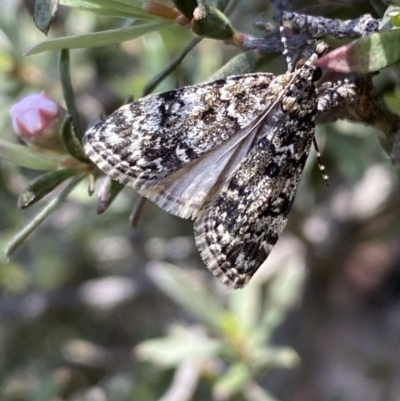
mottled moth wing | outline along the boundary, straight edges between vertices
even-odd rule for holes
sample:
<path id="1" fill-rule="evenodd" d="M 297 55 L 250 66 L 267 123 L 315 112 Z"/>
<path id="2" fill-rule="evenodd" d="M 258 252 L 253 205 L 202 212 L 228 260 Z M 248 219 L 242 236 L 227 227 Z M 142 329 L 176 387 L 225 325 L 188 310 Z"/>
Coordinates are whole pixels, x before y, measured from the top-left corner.
<path id="1" fill-rule="evenodd" d="M 285 90 L 279 101 L 281 120 L 274 128 L 266 131 L 251 150 L 247 157 L 238 165 L 226 184 L 214 199 L 203 208 L 195 222 L 195 239 L 203 260 L 212 273 L 225 284 L 234 288 L 243 287 L 266 259 L 284 228 L 313 139 L 315 128 L 316 102 L 316 91 L 313 81 L 315 67 L 304 67 L 296 73 L 297 77 Z"/>
<path id="2" fill-rule="evenodd" d="M 230 77 L 226 79 L 198 85 L 190 86 L 164 93 L 147 96 L 138 101 L 124 106 L 90 129 L 84 136 L 84 148 L 91 160 L 106 174 L 123 184 L 131 186 L 169 212 L 185 218 L 195 217 L 213 189 L 215 190 L 246 155 L 253 142 L 259 120 L 274 103 L 279 84 L 271 85 L 276 80 L 272 74 L 261 73 Z"/>
<path id="3" fill-rule="evenodd" d="M 316 96 L 314 73 L 316 69 L 308 63 L 297 71 L 277 76 L 261 73 L 236 76 L 208 83 L 186 87 L 165 93 L 149 96 L 123 107 L 89 130 L 84 137 L 84 148 L 89 157 L 103 172 L 122 183 L 131 186 L 166 210 L 182 217 L 195 219 L 195 240 L 205 264 L 225 284 L 236 288 L 243 287 L 265 260 L 284 227 L 310 147 L 315 130 Z"/>

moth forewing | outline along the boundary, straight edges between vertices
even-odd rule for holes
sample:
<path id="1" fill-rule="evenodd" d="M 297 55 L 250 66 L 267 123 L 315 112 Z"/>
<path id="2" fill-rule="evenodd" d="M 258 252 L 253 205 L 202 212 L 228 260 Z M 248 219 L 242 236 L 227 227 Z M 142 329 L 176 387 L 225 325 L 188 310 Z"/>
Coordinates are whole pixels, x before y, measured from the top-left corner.
<path id="1" fill-rule="evenodd" d="M 138 101 L 122 107 L 104 121 L 91 128 L 84 136 L 84 148 L 91 160 L 106 174 L 118 181 L 134 188 L 142 195 L 150 199 L 163 208 L 176 215 L 186 218 L 195 216 L 222 173 L 231 164 L 230 159 L 236 160 L 237 149 L 252 130 L 252 125 L 269 107 L 268 102 L 274 98 L 273 94 L 276 90 L 271 83 L 276 78 L 271 74 L 260 73 L 229 77 L 224 80 L 186 87 L 160 94 L 150 95 Z M 193 185 L 194 181 L 200 185 Z"/>
<path id="2" fill-rule="evenodd" d="M 240 163 L 216 198 L 202 209 L 194 227 L 196 243 L 203 260 L 211 272 L 226 285 L 235 288 L 242 288 L 264 262 L 278 239 L 286 223 L 297 189 L 315 132 L 316 92 L 313 80 L 313 67 L 297 72 L 299 79 L 294 80 L 284 89 L 279 101 L 282 112 L 281 119 L 272 129 L 267 127 L 247 157 Z"/>

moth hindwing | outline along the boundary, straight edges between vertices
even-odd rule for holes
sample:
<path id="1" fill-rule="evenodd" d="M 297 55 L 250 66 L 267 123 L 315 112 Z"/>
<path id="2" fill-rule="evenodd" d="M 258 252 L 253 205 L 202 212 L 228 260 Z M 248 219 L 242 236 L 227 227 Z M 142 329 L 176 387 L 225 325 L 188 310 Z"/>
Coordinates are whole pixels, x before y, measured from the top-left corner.
<path id="1" fill-rule="evenodd" d="M 118 181 L 132 187 L 164 209 L 181 217 L 194 219 L 195 240 L 204 263 L 224 284 L 236 288 L 243 287 L 266 259 L 284 227 L 291 207 L 315 131 L 316 97 L 315 84 L 317 68 L 307 63 L 298 70 L 278 76 L 262 73 L 243 75 L 148 96 L 121 108 L 89 130 L 84 136 L 84 148 L 91 160 L 106 174 Z"/>

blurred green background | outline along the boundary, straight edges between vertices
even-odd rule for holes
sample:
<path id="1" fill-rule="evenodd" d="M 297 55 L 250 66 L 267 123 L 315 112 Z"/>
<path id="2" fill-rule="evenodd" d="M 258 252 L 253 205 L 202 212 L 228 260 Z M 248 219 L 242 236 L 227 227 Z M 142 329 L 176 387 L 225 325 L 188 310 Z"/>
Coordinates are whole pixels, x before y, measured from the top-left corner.
<path id="1" fill-rule="evenodd" d="M 327 189 L 311 153 L 287 227 L 267 261 L 245 289 L 234 291 L 222 287 L 203 266 L 194 244 L 192 223 L 167 214 L 149 202 L 145 203 L 137 228 L 130 227 L 129 216 L 139 197 L 129 188 L 123 190 L 105 214 L 96 216 L 96 196 L 87 197 L 87 180 L 37 229 L 7 264 L 4 251 L 10 238 L 46 204 L 52 195 L 27 210 L 17 210 L 17 196 L 39 173 L 0 160 L 0 245 L 0 399 L 6 401 L 81 401 L 125 400 L 162 401 L 208 400 L 383 401 L 400 400 L 400 227 L 398 172 L 378 143 L 379 133 L 368 127 L 341 121 L 317 128 L 317 138 L 331 183 Z M 144 86 L 174 59 L 195 36 L 187 29 L 173 26 L 134 40 L 106 46 L 71 51 L 71 74 L 78 110 L 86 125 L 102 113 L 109 114 L 123 103 L 127 96 L 141 97 Z M 63 105 L 63 101 L 57 65 L 58 51 L 50 51 L 23 58 L 26 48 L 46 39 L 32 21 L 34 1 L 2 0 L 0 6 L 0 139 L 18 143 L 10 125 L 9 108 L 24 95 L 44 90 Z M 203 81 L 241 51 L 220 41 L 204 39 L 191 51 L 178 68 L 157 87 L 156 92 Z M 115 28 L 125 21 L 61 6 L 48 36 L 52 38 Z M 308 12 L 332 17 L 355 18 L 366 12 L 376 13 L 376 5 L 367 1 L 326 2 L 293 1 L 293 9 L 309 6 Z M 256 20 L 272 18 L 271 6 L 267 0 L 237 1 L 230 17 L 235 29 L 261 36 L 251 25 Z M 399 109 L 399 71 L 391 67 L 375 77 L 376 95 L 381 97 L 394 109 Z M 260 69 L 280 74 L 285 70 L 283 57 L 267 56 Z"/>

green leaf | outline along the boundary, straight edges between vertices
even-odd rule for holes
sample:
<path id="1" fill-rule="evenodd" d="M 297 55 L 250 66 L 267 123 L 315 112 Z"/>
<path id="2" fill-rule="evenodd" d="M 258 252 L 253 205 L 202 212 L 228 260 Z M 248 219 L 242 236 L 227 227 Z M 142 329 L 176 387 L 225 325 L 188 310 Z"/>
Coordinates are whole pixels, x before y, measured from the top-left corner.
<path id="1" fill-rule="evenodd" d="M 19 166 L 37 170 L 55 170 L 59 164 L 61 162 L 65 159 L 64 155 L 53 154 L 47 157 L 35 150 L 27 146 L 10 143 L 0 139 L 0 157 Z"/>
<path id="2" fill-rule="evenodd" d="M 233 292 L 229 299 L 229 306 L 239 323 L 241 330 L 246 334 L 251 334 L 253 330 L 257 327 L 260 317 L 262 302 L 262 287 L 257 281 L 253 281 L 242 290 Z"/>
<path id="3" fill-rule="evenodd" d="M 72 117 L 68 116 L 66 120 L 63 123 L 61 129 L 61 136 L 63 143 L 69 154 L 78 160 L 84 163 L 88 163 L 89 159 L 86 155 L 83 149 L 81 141 L 78 138 L 75 133 L 74 127 L 72 124 Z"/>
<path id="4" fill-rule="evenodd" d="M 172 265 L 164 263 L 159 263 L 153 262 L 149 268 L 149 275 L 158 287 L 167 295 L 183 308 L 190 313 L 200 321 L 213 328 L 222 331 L 223 329 L 222 325 L 224 313 L 220 306 L 214 300 L 210 292 L 204 286 L 204 285 L 182 269 L 176 267 Z"/>
<path id="5" fill-rule="evenodd" d="M 315 62 L 315 64 L 342 73 L 358 73 L 365 74 L 378 71 L 395 63 L 400 59 L 400 29 L 375 33 L 352 42 L 350 44 L 337 48 Z"/>
<path id="6" fill-rule="evenodd" d="M 253 72 L 255 70 L 258 59 L 257 53 L 252 50 L 251 51 L 243 52 L 234 57 L 229 61 L 209 78 L 208 81 L 211 81 L 227 77 L 233 75 L 237 75 L 249 73 Z"/>
<path id="7" fill-rule="evenodd" d="M 147 11 L 143 10 L 141 1 L 136 1 L 136 6 L 133 1 L 129 1 L 118 0 L 114 1 L 110 0 L 61 0 L 60 3 L 65 6 L 78 9 L 79 10 L 92 12 L 101 15 L 106 15 L 109 17 L 117 17 L 133 19 L 158 19 L 159 17 L 148 13 Z"/>
<path id="8" fill-rule="evenodd" d="M 266 303 L 263 308 L 264 314 L 261 316 L 260 321 L 251 334 L 250 342 L 255 345 L 259 345 L 268 342 L 277 326 L 281 324 L 287 313 L 288 309 L 292 307 L 298 299 L 305 277 L 305 270 L 297 264 L 300 263 L 294 259 L 289 266 L 280 270 L 270 281 L 267 296 Z"/>
<path id="9" fill-rule="evenodd" d="M 47 35 L 49 29 L 53 20 L 54 20 L 57 10 L 58 10 L 59 0 L 36 0 L 35 4 L 34 13 L 34 20 L 35 24 L 40 31 Z"/>
<path id="10" fill-rule="evenodd" d="M 243 390 L 243 393 L 247 401 L 279 401 L 276 397 L 265 389 L 260 386 L 256 383 L 252 382 L 246 386 Z"/>
<path id="11" fill-rule="evenodd" d="M 18 22 L 20 6 L 17 2 L 11 1 L 6 1 L 2 0 L 4 1 L 0 1 L 0 32 L 6 37 L 9 42 L 9 46 L 2 45 L 2 53 L 12 56 L 15 61 L 19 63 L 22 62 L 21 37 L 21 28 Z"/>
<path id="12" fill-rule="evenodd" d="M 213 358 L 217 356 L 222 346 L 219 341 L 205 337 L 203 332 L 200 333 L 196 330 L 189 330 L 179 327 L 174 330 L 169 337 L 144 341 L 135 348 L 135 352 L 140 359 L 150 361 L 155 364 L 167 367 L 176 366 L 187 360 L 200 360 L 208 358 Z"/>
<path id="13" fill-rule="evenodd" d="M 158 19 L 159 17 L 150 14 L 146 11 L 142 9 L 142 1 L 118 0 L 60 0 L 60 4 L 73 8 L 85 11 L 93 12 L 102 15 L 135 19 Z"/>
<path id="14" fill-rule="evenodd" d="M 14 253 L 22 244 L 26 239 L 47 217 L 62 204 L 67 197 L 77 185 L 84 177 L 84 174 L 73 179 L 71 183 L 56 197 L 51 201 L 35 216 L 33 220 L 20 230 L 11 240 L 8 245 L 6 251 L 7 261 Z"/>
<path id="15" fill-rule="evenodd" d="M 254 354 L 255 358 L 253 362 L 255 367 L 261 371 L 265 371 L 266 366 L 271 369 L 290 369 L 295 367 L 299 365 L 300 361 L 299 355 L 291 348 L 287 347 L 264 347 L 256 350 Z"/>
<path id="16" fill-rule="evenodd" d="M 23 209 L 32 205 L 41 199 L 56 188 L 58 185 L 67 179 L 78 174 L 77 170 L 72 168 L 52 171 L 41 176 L 36 179 L 27 186 L 20 195 L 18 202 L 18 208 Z"/>
<path id="17" fill-rule="evenodd" d="M 104 3 L 108 4 L 108 6 L 111 4 L 124 4 L 129 6 L 132 8 L 141 8 L 144 0 L 60 0 L 60 4 L 67 6 L 74 7 L 100 6 L 101 8 L 101 4 Z"/>
<path id="18" fill-rule="evenodd" d="M 393 5 L 389 5 L 389 6 L 386 10 L 380 22 L 379 26 L 379 30 L 380 32 L 385 31 L 389 31 L 397 28 L 398 17 L 400 9 L 400 7 Z"/>
<path id="19" fill-rule="evenodd" d="M 173 24 L 173 22 L 151 22 L 140 24 L 125 28 L 121 28 L 99 32 L 59 38 L 45 41 L 32 46 L 27 49 L 24 55 L 31 55 L 50 50 L 94 47 L 117 43 L 134 39 L 144 35 L 148 33 L 158 31 Z"/>
<path id="20" fill-rule="evenodd" d="M 250 369 L 249 365 L 242 363 L 236 363 L 231 366 L 228 370 L 216 384 L 213 390 L 214 398 L 220 400 L 218 399 L 226 400 L 230 399 L 241 390 L 252 377 L 252 373 Z"/>

